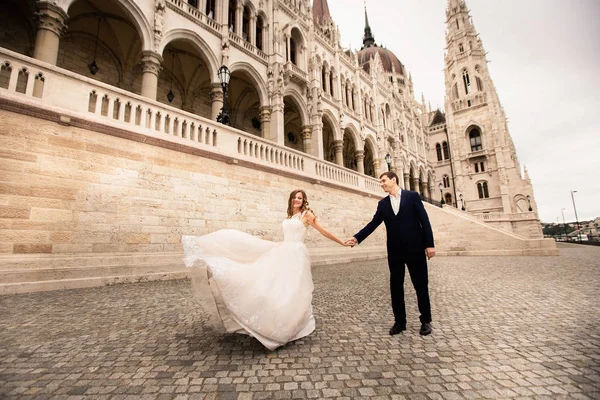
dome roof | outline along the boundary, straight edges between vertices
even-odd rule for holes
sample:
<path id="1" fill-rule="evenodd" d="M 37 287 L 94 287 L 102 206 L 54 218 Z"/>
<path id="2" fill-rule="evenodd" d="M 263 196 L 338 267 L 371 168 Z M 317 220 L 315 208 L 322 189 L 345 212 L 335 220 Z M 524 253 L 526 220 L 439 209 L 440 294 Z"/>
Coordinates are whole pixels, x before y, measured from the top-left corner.
<path id="1" fill-rule="evenodd" d="M 376 54 L 379 54 L 384 70 L 389 73 L 393 72 L 404 75 L 404 69 L 402 64 L 393 52 L 377 45 L 368 20 L 367 11 L 365 5 L 365 26 L 363 40 L 363 45 L 361 49 L 357 54 L 358 61 L 365 71 L 369 73 L 370 71 L 370 65 L 369 61 L 374 58 Z"/>
<path id="2" fill-rule="evenodd" d="M 370 46 L 362 48 L 357 54 L 358 61 L 366 72 L 370 72 L 370 65 L 369 61 L 375 57 L 375 54 L 379 54 L 384 70 L 389 73 L 393 72 L 404 75 L 404 69 L 402 64 L 392 51 L 374 44 Z"/>

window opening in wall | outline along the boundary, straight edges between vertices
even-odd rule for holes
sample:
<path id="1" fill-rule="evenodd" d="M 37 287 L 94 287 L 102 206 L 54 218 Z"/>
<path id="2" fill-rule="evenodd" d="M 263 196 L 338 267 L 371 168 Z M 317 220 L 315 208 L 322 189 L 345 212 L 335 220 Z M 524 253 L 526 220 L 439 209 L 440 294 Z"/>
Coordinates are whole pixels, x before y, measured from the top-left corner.
<path id="1" fill-rule="evenodd" d="M 130 103 L 129 102 L 125 104 L 124 120 L 125 122 L 130 123 L 131 121 L 131 113 L 132 107 Z"/>
<path id="2" fill-rule="evenodd" d="M 464 52 L 464 47 L 462 43 L 460 44 L 459 45 L 459 52 L 462 53 Z"/>
<path id="3" fill-rule="evenodd" d="M 214 19 L 215 9 L 215 0 L 206 0 L 206 4 L 205 13 L 209 18 Z"/>
<path id="4" fill-rule="evenodd" d="M 249 41 L 249 36 L 250 28 L 249 30 L 250 16 L 250 10 L 247 6 L 243 8 L 242 27 L 242 36 L 244 40 Z"/>
<path id="5" fill-rule="evenodd" d="M 107 95 L 104 95 L 101 101 L 101 115 L 106 117 L 108 114 L 109 99 Z"/>
<path id="6" fill-rule="evenodd" d="M 97 95 L 95 91 L 92 91 L 89 96 L 88 107 L 88 112 L 96 113 L 95 112 L 96 109 Z"/>
<path id="7" fill-rule="evenodd" d="M 234 0 L 230 0 L 229 2 L 228 15 L 228 23 L 229 29 L 231 32 L 235 32 L 236 28 L 235 24 L 236 24 L 235 18 L 236 4 L 237 2 Z"/>
<path id="8" fill-rule="evenodd" d="M 24 69 L 19 70 L 16 89 L 16 92 L 24 94 L 26 93 L 27 83 L 28 83 L 29 73 L 26 68 L 22 68 Z"/>
<path id="9" fill-rule="evenodd" d="M 187 1 L 189 5 L 195 8 L 198 8 L 198 0 L 189 0 Z"/>
<path id="10" fill-rule="evenodd" d="M 295 65 L 297 65 L 296 49 L 296 45 L 295 41 L 293 37 L 290 37 L 289 44 L 290 42 L 290 61 Z"/>
<path id="11" fill-rule="evenodd" d="M 477 183 L 477 185 L 478 195 L 480 199 L 487 198 L 489 198 L 488 183 L 484 181 L 485 182 L 481 182 Z"/>
<path id="12" fill-rule="evenodd" d="M 463 70 L 463 74 L 462 72 L 463 77 L 463 81 L 465 89 L 466 94 L 469 94 L 471 91 L 470 82 L 470 78 L 467 70 Z"/>
<path id="13" fill-rule="evenodd" d="M 8 89 L 10 81 L 10 77 L 12 72 L 12 68 L 9 62 L 8 61 L 3 63 L 0 67 L 0 88 Z"/>
<path id="14" fill-rule="evenodd" d="M 438 142 L 436 145 L 436 151 L 437 159 L 438 161 L 442 161 L 442 149 L 440 144 Z"/>
<path id="15" fill-rule="evenodd" d="M 481 136 L 480 132 L 476 129 L 472 129 L 470 133 L 469 134 L 470 143 L 472 152 L 480 150 L 482 150 L 482 145 Z"/>
<path id="16" fill-rule="evenodd" d="M 443 151 L 443 155 L 445 160 L 449 160 L 450 158 L 449 146 L 447 142 L 444 141 L 442 144 Z"/>
<path id="17" fill-rule="evenodd" d="M 258 16 L 256 22 L 256 47 L 261 50 L 265 50 L 263 48 L 263 21 L 262 17 Z"/>
<path id="18" fill-rule="evenodd" d="M 121 101 L 119 99 L 115 99 L 114 103 L 113 104 L 113 119 L 118 120 L 120 116 Z"/>

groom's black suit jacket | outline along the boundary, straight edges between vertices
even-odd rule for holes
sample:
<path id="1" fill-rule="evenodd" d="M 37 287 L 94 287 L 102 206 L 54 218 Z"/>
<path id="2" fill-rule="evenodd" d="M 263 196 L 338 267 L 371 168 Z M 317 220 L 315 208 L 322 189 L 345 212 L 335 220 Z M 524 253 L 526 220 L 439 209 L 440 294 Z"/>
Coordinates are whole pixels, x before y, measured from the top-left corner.
<path id="1" fill-rule="evenodd" d="M 383 222 L 385 223 L 387 236 L 387 247 L 388 253 L 422 252 L 425 248 L 434 247 L 434 242 L 432 229 L 428 217 L 418 193 L 413 191 L 401 190 L 400 209 L 396 216 L 393 211 L 390 198 L 387 196 L 379 201 L 377 209 L 372 221 L 367 224 L 363 229 L 354 236 L 360 244 L 365 239 Z"/>

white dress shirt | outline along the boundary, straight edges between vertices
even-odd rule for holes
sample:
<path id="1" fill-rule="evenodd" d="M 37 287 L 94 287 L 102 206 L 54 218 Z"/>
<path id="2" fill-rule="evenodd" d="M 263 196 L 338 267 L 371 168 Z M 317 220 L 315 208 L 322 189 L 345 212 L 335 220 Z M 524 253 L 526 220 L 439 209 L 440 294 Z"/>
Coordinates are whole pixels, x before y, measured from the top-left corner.
<path id="1" fill-rule="evenodd" d="M 395 215 L 397 215 L 399 211 L 400 207 L 401 195 L 401 190 L 397 193 L 397 197 L 393 196 L 390 192 L 389 196 L 391 203 L 391 205 Z"/>

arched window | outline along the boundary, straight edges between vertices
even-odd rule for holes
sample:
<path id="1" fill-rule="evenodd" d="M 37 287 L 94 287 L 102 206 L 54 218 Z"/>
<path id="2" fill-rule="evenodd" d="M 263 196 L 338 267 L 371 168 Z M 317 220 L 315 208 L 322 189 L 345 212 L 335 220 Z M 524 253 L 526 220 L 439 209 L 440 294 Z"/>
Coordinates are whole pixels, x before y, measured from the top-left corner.
<path id="1" fill-rule="evenodd" d="M 205 13 L 209 18 L 214 19 L 215 11 L 215 0 L 206 0 L 206 6 Z"/>
<path id="2" fill-rule="evenodd" d="M 242 28 L 242 36 L 244 40 L 249 41 L 250 39 L 250 10 L 248 6 L 243 7 Z"/>
<path id="3" fill-rule="evenodd" d="M 469 132 L 469 137 L 471 149 L 472 152 L 482 150 L 482 144 L 481 135 L 480 131 L 476 128 L 474 128 Z"/>
<path id="4" fill-rule="evenodd" d="M 293 37 L 290 37 L 289 41 L 290 45 L 290 60 L 294 65 L 298 65 L 297 64 L 296 43 Z"/>
<path id="5" fill-rule="evenodd" d="M 264 51 L 263 46 L 263 19 L 261 16 L 257 16 L 256 23 L 256 34 L 255 38 L 256 42 L 256 47 L 261 50 Z"/>
<path id="6" fill-rule="evenodd" d="M 465 68 L 462 73 L 464 86 L 466 94 L 469 94 L 471 91 L 471 84 L 469 75 L 467 70 Z"/>
<path id="7" fill-rule="evenodd" d="M 195 8 L 198 8 L 198 0 L 189 0 L 187 1 L 189 5 Z"/>
<path id="8" fill-rule="evenodd" d="M 438 161 L 442 161 L 442 148 L 440 144 L 438 142 L 436 145 L 436 149 L 437 159 Z"/>
<path id="9" fill-rule="evenodd" d="M 459 45 L 459 52 L 462 53 L 464 52 L 464 47 L 462 43 L 460 44 Z"/>
<path id="10" fill-rule="evenodd" d="M 488 183 L 485 181 L 477 183 L 477 185 L 478 195 L 480 199 L 487 198 L 489 198 Z"/>
<path id="11" fill-rule="evenodd" d="M 322 89 L 325 93 L 327 89 L 327 84 L 326 79 L 327 77 L 326 72 L 326 68 L 325 63 L 322 68 Z"/>
<path id="12" fill-rule="evenodd" d="M 236 17 L 235 19 L 236 5 L 237 1 L 235 0 L 230 0 L 229 2 L 228 15 L 228 23 L 229 31 L 234 32 L 236 32 Z"/>
<path id="13" fill-rule="evenodd" d="M 477 77 L 476 76 L 476 80 L 477 90 L 479 91 L 483 91 L 483 84 L 481 78 Z"/>
<path id="14" fill-rule="evenodd" d="M 449 160 L 450 159 L 450 155 L 448 143 L 445 140 L 442 144 L 443 154 L 443 156 L 445 160 Z"/>
<path id="15" fill-rule="evenodd" d="M 330 71 L 329 80 L 330 78 L 330 84 L 329 88 L 330 94 L 333 98 L 334 96 L 334 75 L 333 71 Z"/>
<path id="16" fill-rule="evenodd" d="M 443 175 L 442 181 L 444 189 L 445 188 L 449 188 L 450 186 L 450 180 L 448 175 Z"/>

